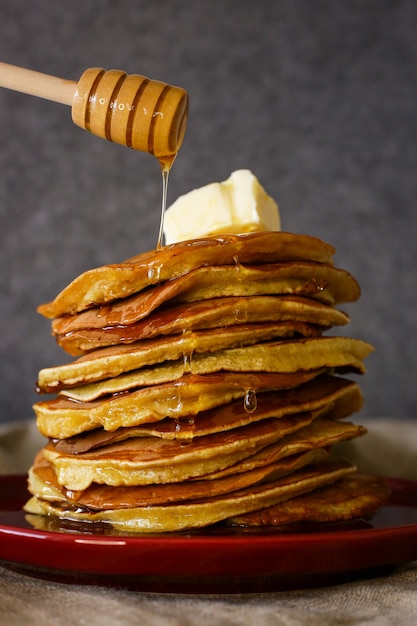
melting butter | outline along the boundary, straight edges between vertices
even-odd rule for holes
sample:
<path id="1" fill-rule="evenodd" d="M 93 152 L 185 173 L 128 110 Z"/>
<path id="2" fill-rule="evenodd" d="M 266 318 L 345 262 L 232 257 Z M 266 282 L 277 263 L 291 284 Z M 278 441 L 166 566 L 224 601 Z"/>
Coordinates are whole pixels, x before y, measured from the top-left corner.
<path id="1" fill-rule="evenodd" d="M 266 192 L 252 172 L 248 170 L 236 170 L 226 181 L 211 183 L 179 197 L 165 212 L 163 229 L 166 244 L 174 243 L 213 234 L 228 233 L 238 234 L 256 231 L 280 231 L 280 218 L 278 205 Z"/>

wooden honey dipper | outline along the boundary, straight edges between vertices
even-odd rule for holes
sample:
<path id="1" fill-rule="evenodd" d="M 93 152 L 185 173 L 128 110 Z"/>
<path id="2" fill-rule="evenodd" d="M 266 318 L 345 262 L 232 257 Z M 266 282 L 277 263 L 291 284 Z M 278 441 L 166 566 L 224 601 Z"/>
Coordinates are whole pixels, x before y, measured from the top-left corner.
<path id="1" fill-rule="evenodd" d="M 188 94 L 183 89 L 137 75 L 129 75 L 119 70 L 106 71 L 100 68 L 90 68 L 84 72 L 78 82 L 68 80 L 0 62 L 0 86 L 68 105 L 72 106 L 72 118 L 75 124 L 98 136 L 134 149 L 152 154 L 166 167 L 173 161 L 181 146 L 186 128 L 188 112 Z"/>

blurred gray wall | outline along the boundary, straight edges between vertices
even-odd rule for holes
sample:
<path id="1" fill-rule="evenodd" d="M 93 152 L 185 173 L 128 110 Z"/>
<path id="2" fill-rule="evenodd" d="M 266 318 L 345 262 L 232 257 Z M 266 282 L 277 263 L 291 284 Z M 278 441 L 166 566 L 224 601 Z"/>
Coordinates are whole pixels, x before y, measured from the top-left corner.
<path id="1" fill-rule="evenodd" d="M 412 0 L 250 0 L 146 2 L 142 0 L 95 1 L 15 0 L 0 3 L 0 60 L 77 81 L 87 67 L 115 68 L 184 86 L 190 93 L 191 109 L 187 135 L 170 177 L 169 201 L 192 188 L 228 177 L 232 170 L 250 167 L 280 206 L 284 229 L 322 237 L 337 246 L 337 264 L 352 271 L 362 285 L 363 297 L 359 303 L 345 308 L 353 318 L 348 333 L 373 342 L 376 351 L 361 382 L 366 399 L 364 415 L 416 417 L 417 322 L 416 238 L 417 234 L 416 131 L 417 3 Z M 51 339 L 49 322 L 36 313 L 36 305 L 50 299 L 81 271 L 100 264 L 119 261 L 156 244 L 162 183 L 155 159 L 96 138 L 72 125 L 69 107 L 0 89 L 0 316 L 0 421 L 20 420 L 31 416 L 37 370 L 69 360 Z"/>

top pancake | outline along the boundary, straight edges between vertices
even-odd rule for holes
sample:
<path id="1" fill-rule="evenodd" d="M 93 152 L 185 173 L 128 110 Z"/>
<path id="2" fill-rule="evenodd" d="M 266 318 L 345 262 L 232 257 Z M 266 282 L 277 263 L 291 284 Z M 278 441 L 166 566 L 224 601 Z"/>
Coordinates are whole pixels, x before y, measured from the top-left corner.
<path id="1" fill-rule="evenodd" d="M 76 278 L 49 303 L 41 305 L 37 310 L 46 317 L 52 318 L 77 312 L 137 293 L 150 286 L 181 276 L 201 267 L 227 265 L 276 263 L 290 261 L 310 261 L 332 265 L 335 250 L 332 246 L 314 237 L 280 232 L 258 232 L 244 235 L 223 235 L 182 242 L 141 254 L 120 264 L 107 265 L 87 271 Z"/>

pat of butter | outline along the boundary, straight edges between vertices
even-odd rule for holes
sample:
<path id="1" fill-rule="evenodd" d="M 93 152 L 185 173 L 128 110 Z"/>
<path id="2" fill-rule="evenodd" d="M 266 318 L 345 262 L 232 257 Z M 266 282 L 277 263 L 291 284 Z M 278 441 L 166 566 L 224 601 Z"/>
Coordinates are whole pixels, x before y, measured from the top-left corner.
<path id="1" fill-rule="evenodd" d="M 236 234 L 257 231 L 280 231 L 280 218 L 278 206 L 274 200 L 267 194 L 255 176 L 248 170 L 237 170 L 225 181 L 218 183 L 212 183 L 181 196 L 166 210 L 164 218 L 164 226 L 165 244 L 169 244 L 213 234 L 230 233 Z"/>

